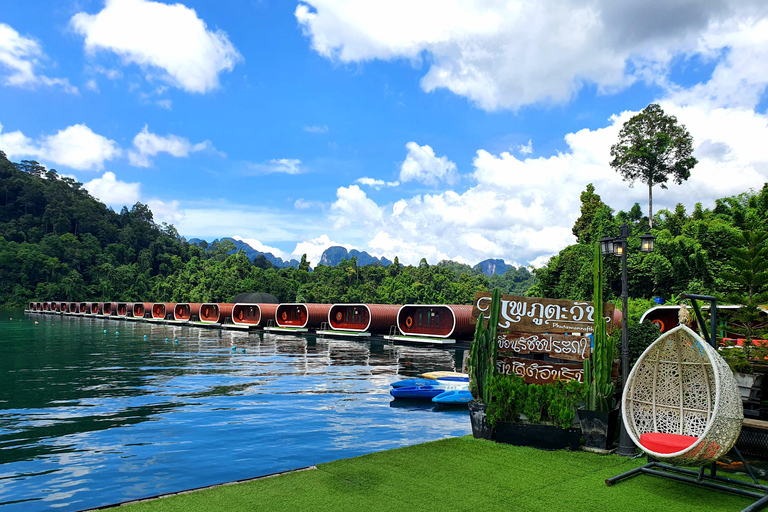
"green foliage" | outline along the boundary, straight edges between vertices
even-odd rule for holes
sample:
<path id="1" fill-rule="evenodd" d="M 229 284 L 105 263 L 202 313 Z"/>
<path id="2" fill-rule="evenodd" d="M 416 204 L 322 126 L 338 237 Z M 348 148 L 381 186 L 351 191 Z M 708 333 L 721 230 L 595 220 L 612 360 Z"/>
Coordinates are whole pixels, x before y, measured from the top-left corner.
<path id="1" fill-rule="evenodd" d="M 607 327 L 604 318 L 602 273 L 603 269 L 603 257 L 598 243 L 594 243 L 594 250 L 593 289 L 594 317 L 593 351 L 590 359 L 584 360 L 584 380 L 586 387 L 585 409 L 592 411 L 610 411 L 614 406 L 614 384 L 611 377 L 611 373 L 614 357 L 615 344 L 610 341 L 607 334 Z"/>
<path id="2" fill-rule="evenodd" d="M 501 306 L 500 292 L 497 288 L 493 290 L 489 318 L 485 323 L 485 314 L 481 312 L 477 320 L 476 328 L 470 350 L 468 365 L 470 383 L 469 384 L 470 390 L 474 399 L 489 404 L 491 395 L 489 383 L 496 371 L 496 359 L 498 346 L 497 335 L 497 329 Z"/>
<path id="3" fill-rule="evenodd" d="M 628 338 L 629 358 L 630 366 L 633 366 L 647 347 L 651 345 L 660 335 L 659 325 L 646 321 L 642 323 L 629 324 L 628 329 Z"/>
<path id="4" fill-rule="evenodd" d="M 690 177 L 690 170 L 697 164 L 697 159 L 692 156 L 693 148 L 693 139 L 684 125 L 678 125 L 676 117 L 665 114 L 658 104 L 650 104 L 641 112 L 625 122 L 619 134 L 619 141 L 611 147 L 611 167 L 618 171 L 624 180 L 632 183 L 637 180 L 649 186 L 649 219 L 653 219 L 652 208 L 652 187 L 657 184 L 661 184 L 663 189 L 670 176 L 678 185 Z"/>
<path id="5" fill-rule="evenodd" d="M 493 427 L 499 422 L 515 422 L 520 421 L 522 415 L 528 423 L 540 423 L 545 422 L 564 428 L 572 427 L 575 416 L 576 407 L 585 397 L 585 385 L 576 380 L 564 381 L 557 381 L 551 384 L 526 384 L 522 378 L 516 375 L 505 375 L 495 374 L 490 380 L 488 386 L 491 396 L 485 416 Z"/>

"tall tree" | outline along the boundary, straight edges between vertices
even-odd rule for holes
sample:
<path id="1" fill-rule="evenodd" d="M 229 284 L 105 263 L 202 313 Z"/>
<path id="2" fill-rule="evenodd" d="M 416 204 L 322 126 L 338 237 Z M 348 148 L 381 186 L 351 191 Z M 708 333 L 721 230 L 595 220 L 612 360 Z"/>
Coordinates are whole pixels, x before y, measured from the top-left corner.
<path id="1" fill-rule="evenodd" d="M 619 141 L 611 147 L 611 167 L 620 173 L 623 179 L 631 183 L 638 179 L 649 187 L 649 223 L 652 228 L 652 187 L 658 183 L 666 190 L 666 183 L 670 177 L 678 184 L 688 179 L 691 171 L 698 161 L 692 154 L 693 139 L 683 124 L 678 124 L 676 116 L 666 115 L 658 104 L 651 104 L 624 124 L 619 134 Z"/>

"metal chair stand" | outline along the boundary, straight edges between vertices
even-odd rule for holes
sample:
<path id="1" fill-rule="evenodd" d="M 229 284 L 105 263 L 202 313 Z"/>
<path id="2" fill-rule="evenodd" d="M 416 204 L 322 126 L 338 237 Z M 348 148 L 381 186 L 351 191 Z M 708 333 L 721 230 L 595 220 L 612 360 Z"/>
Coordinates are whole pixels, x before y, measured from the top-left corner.
<path id="1" fill-rule="evenodd" d="M 642 473 L 692 484 L 715 490 L 732 493 L 757 500 L 752 504 L 745 508 L 740 512 L 751 512 L 756 511 L 768 504 L 768 486 L 760 484 L 753 472 L 739 451 L 735 447 L 731 450 L 737 455 L 752 482 L 719 476 L 717 472 L 717 462 L 710 463 L 708 475 L 703 465 L 698 471 L 661 463 L 648 456 L 648 463 L 642 466 L 605 480 L 606 485 L 611 486 L 624 479 Z"/>

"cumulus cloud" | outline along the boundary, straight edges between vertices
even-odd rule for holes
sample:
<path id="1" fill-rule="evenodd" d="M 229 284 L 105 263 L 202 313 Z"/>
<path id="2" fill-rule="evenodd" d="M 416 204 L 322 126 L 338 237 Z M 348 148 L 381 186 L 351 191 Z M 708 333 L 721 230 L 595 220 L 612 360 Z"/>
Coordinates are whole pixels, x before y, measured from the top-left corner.
<path id="1" fill-rule="evenodd" d="M 145 0 L 107 0 L 104 9 L 97 14 L 77 13 L 70 20 L 71 27 L 85 38 L 85 49 L 92 54 L 102 50 L 112 52 L 119 56 L 125 64 L 136 64 L 144 69 L 149 79 L 158 77 L 171 85 L 192 93 L 205 93 L 219 87 L 219 73 L 232 70 L 242 57 L 223 30 L 211 31 L 194 10 L 178 3 L 172 5 Z"/>
<path id="2" fill-rule="evenodd" d="M 78 93 L 77 88 L 72 86 L 67 79 L 57 78 L 51 78 L 36 72 L 36 68 L 40 67 L 42 61 L 46 58 L 41 46 L 36 40 L 22 36 L 8 24 L 0 23 L 0 79 L 4 85 L 24 87 L 35 87 L 39 85 L 48 86 L 57 86 L 62 87 L 64 91 L 71 93 Z"/>
<path id="3" fill-rule="evenodd" d="M 241 241 L 247 244 L 256 250 L 262 252 L 266 253 L 270 253 L 277 257 L 284 259 L 290 259 L 290 255 L 281 250 L 277 248 L 266 245 L 262 243 L 258 240 L 254 238 L 244 238 L 236 235 L 231 237 L 236 240 Z"/>
<path id="4" fill-rule="evenodd" d="M 768 5 L 760 0 L 714 0 L 703 2 L 684 0 L 630 0 L 619 2 L 612 0 L 565 0 L 558 2 L 515 0 L 490 0 L 479 2 L 448 0 L 357 2 L 353 0 L 302 0 L 296 8 L 295 15 L 313 49 L 325 57 L 343 63 L 401 59 L 421 63 L 424 53 L 429 54 L 427 71 L 420 81 L 422 89 L 429 92 L 441 87 L 468 98 L 483 109 L 516 108 L 535 103 L 561 103 L 569 101 L 585 84 L 594 84 L 601 93 L 619 90 L 639 80 L 665 83 L 672 59 L 700 53 L 708 58 L 719 58 L 745 38 L 754 38 L 767 33 L 763 25 L 768 15 Z M 742 60 L 735 55 L 732 59 L 733 70 L 741 63 L 761 76 L 767 72 L 760 67 L 761 60 Z"/>
<path id="5" fill-rule="evenodd" d="M 525 145 L 519 145 L 518 148 L 520 154 L 525 155 L 529 155 L 533 153 L 532 140 L 529 140 L 527 144 Z"/>
<path id="6" fill-rule="evenodd" d="M 176 157 L 188 157 L 190 153 L 198 152 L 208 149 L 216 150 L 209 141 L 193 144 L 186 138 L 171 134 L 160 136 L 148 131 L 148 127 L 146 124 L 141 132 L 136 135 L 133 140 L 134 149 L 128 153 L 130 163 L 135 166 L 140 167 L 149 167 L 153 164 L 150 158 L 160 153 L 167 153 Z"/>
<path id="7" fill-rule="evenodd" d="M 117 179 L 115 174 L 111 172 L 105 172 L 101 178 L 93 179 L 82 186 L 93 196 L 109 206 L 119 208 L 123 206 L 130 206 L 139 201 L 141 194 L 141 187 L 140 183 L 128 183 Z"/>
<path id="8" fill-rule="evenodd" d="M 404 162 L 402 163 L 399 178 L 400 182 L 405 183 L 409 181 L 417 181 L 427 185 L 435 186 L 440 181 L 445 181 L 450 184 L 454 183 L 459 180 L 456 164 L 444 156 L 440 157 L 436 157 L 434 150 L 428 145 L 420 146 L 415 142 L 408 142 L 406 146 L 408 153 Z"/>
<path id="9" fill-rule="evenodd" d="M 153 213 L 154 222 L 160 223 L 164 222 L 169 224 L 173 224 L 176 226 L 186 218 L 185 211 L 181 208 L 178 200 L 163 201 L 159 199 L 154 198 L 146 201 L 146 203 L 150 208 Z"/>
<path id="10" fill-rule="evenodd" d="M 94 132 L 84 124 L 76 124 L 68 127 L 52 135 L 43 136 L 36 140 L 31 139 L 19 131 L 2 133 L 2 125 L 0 125 L 0 146 L 9 158 L 33 158 L 50 164 L 61 165 L 78 170 L 102 170 L 104 162 L 120 156 L 121 150 L 116 142 Z"/>
<path id="11" fill-rule="evenodd" d="M 610 147 L 617 139 L 620 128 L 635 112 L 626 111 L 611 117 L 602 128 L 580 130 L 564 136 L 569 150 L 547 157 L 519 158 L 510 152 L 495 153 L 482 149 L 477 150 L 473 161 L 472 186 L 462 193 L 453 190 L 402 198 L 390 204 L 378 204 L 357 186 L 338 188 L 336 201 L 330 211 L 336 227 L 343 228 L 349 237 L 359 241 L 360 248 L 391 258 L 397 255 L 403 263 L 416 264 L 424 256 L 431 264 L 446 258 L 473 264 L 488 258 L 502 258 L 511 263 L 541 265 L 565 246 L 575 242 L 571 229 L 580 212 L 579 196 L 589 182 L 612 208 L 628 211 L 636 201 L 647 212 L 648 190 L 642 183 L 630 188 L 610 166 Z M 653 192 L 654 212 L 682 203 L 690 211 L 697 201 L 712 209 L 717 198 L 761 188 L 768 179 L 768 156 L 761 148 L 768 135 L 768 116 L 746 109 L 682 106 L 662 100 L 663 109 L 686 125 L 695 140 L 694 153 L 700 161 L 689 180 L 680 185 L 671 184 L 667 191 L 655 186 Z"/>
<path id="12" fill-rule="evenodd" d="M 292 253 L 290 257 L 300 260 L 303 254 L 307 254 L 307 259 L 313 267 L 317 265 L 321 259 L 323 252 L 328 248 L 334 246 L 343 246 L 349 250 L 354 248 L 352 245 L 339 243 L 332 241 L 325 233 L 319 237 L 298 243 Z"/>

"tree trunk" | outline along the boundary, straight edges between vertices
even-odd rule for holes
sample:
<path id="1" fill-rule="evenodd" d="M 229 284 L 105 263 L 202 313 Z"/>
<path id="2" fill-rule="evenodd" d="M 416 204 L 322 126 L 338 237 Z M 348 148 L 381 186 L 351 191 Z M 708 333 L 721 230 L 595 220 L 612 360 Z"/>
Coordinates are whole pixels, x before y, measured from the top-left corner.
<path id="1" fill-rule="evenodd" d="M 652 228 L 652 180 L 649 184 L 649 228 Z"/>

